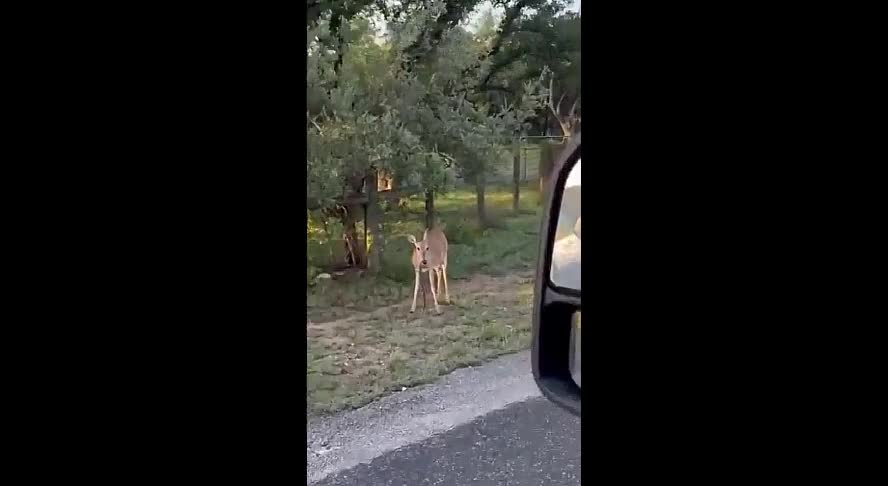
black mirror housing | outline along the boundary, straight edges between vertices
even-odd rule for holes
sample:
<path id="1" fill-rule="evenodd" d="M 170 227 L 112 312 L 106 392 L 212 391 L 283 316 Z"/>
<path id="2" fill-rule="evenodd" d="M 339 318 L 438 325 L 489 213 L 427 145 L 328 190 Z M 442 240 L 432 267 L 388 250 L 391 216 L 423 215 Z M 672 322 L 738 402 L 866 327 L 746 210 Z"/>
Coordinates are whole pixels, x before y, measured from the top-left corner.
<path id="1" fill-rule="evenodd" d="M 581 412 L 581 395 L 578 370 L 572 370 L 572 364 L 579 361 L 579 334 L 581 302 L 580 268 L 580 199 L 579 170 L 581 159 L 581 135 L 577 133 L 564 149 L 554 165 L 542 219 L 540 246 L 534 292 L 532 362 L 534 378 L 543 395 L 560 406 L 577 415 Z"/>

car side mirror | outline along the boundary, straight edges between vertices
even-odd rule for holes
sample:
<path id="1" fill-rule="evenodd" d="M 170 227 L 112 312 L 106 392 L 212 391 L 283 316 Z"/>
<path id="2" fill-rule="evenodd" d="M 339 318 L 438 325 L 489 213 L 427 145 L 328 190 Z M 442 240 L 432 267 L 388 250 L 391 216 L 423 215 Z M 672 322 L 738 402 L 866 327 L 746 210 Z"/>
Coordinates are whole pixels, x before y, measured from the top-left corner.
<path id="1" fill-rule="evenodd" d="M 580 369 L 581 347 L 580 331 L 581 295 L 581 139 L 578 133 L 564 150 L 554 166 L 542 221 L 540 249 L 535 283 L 533 321 L 532 362 L 534 378 L 544 396 L 578 416 L 581 410 L 581 380 Z"/>

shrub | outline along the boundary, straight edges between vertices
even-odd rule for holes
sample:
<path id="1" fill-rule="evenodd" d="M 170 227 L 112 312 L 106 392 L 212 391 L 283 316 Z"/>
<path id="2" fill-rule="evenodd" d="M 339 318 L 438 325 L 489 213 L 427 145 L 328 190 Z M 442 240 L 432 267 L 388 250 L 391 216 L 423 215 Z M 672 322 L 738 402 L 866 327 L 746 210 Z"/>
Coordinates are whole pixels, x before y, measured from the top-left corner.
<path id="1" fill-rule="evenodd" d="M 410 259 L 410 255 L 407 249 L 410 245 L 404 244 L 405 251 L 395 251 L 394 248 L 388 248 L 381 256 L 382 267 L 381 272 L 382 276 L 394 281 L 404 283 L 412 283 L 414 276 L 414 270 Z"/>
<path id="2" fill-rule="evenodd" d="M 460 220 L 456 221 L 451 221 L 447 222 L 444 231 L 447 237 L 448 243 L 461 244 L 469 245 L 474 243 L 476 239 L 480 237 L 481 232 L 476 225 L 465 220 Z"/>

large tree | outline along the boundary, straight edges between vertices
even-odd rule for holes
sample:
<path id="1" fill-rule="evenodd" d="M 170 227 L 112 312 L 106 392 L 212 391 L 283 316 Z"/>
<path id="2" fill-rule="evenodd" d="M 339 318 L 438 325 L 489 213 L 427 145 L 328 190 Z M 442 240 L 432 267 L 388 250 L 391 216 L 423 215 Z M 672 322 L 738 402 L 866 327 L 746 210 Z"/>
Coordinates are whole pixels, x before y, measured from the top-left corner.
<path id="1" fill-rule="evenodd" d="M 552 94 L 559 112 L 567 114 L 574 105 L 578 114 L 581 109 L 578 101 L 581 94 L 581 22 L 579 14 L 564 11 L 564 2 L 541 2 L 531 8 L 521 2 L 515 2 L 500 23 L 500 27 L 490 41 L 490 48 L 486 57 L 470 68 L 480 72 L 477 91 L 484 94 L 494 103 L 519 94 L 525 81 L 539 78 L 545 71 L 549 71 L 552 81 Z M 559 127 L 553 115 L 550 110 L 541 113 L 536 125 L 540 131 L 547 131 L 546 126 Z M 519 13 L 519 8 L 523 8 L 524 15 Z"/>
<path id="2" fill-rule="evenodd" d="M 447 188 L 449 171 L 456 169 L 477 188 L 479 223 L 488 224 L 484 201 L 487 177 L 502 159 L 501 154 L 528 119 L 541 110 L 546 88 L 539 78 L 521 83 L 518 95 L 495 104 L 471 91 L 483 83 L 481 76 L 488 71 L 472 68 L 489 54 L 494 41 L 484 42 L 466 32 L 458 23 L 478 2 L 435 1 L 411 2 L 413 10 L 402 4 L 399 13 L 390 12 L 389 35 L 383 41 L 373 30 L 365 12 L 355 8 L 355 3 L 328 2 L 331 6 L 309 27 L 308 96 L 307 128 L 309 134 L 307 176 L 310 198 L 322 207 L 341 207 L 348 248 L 357 252 L 356 261 L 378 270 L 382 237 L 375 185 L 377 172 L 384 170 L 393 174 L 400 183 L 418 186 L 426 193 L 428 226 L 434 226 L 434 194 Z M 337 204 L 365 187 L 370 189 L 366 224 L 371 240 L 369 255 L 363 256 L 355 228 L 357 207 Z"/>

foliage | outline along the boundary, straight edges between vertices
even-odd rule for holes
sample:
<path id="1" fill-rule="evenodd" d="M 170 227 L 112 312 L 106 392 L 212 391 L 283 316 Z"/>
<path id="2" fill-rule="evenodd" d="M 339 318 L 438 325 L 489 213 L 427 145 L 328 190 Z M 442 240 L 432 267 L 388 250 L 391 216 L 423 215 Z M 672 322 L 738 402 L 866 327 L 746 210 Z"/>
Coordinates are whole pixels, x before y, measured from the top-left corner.
<path id="1" fill-rule="evenodd" d="M 467 95 L 465 87 L 478 82 L 460 76 L 485 53 L 486 45 L 458 26 L 443 32 L 437 41 L 439 50 L 453 55 L 431 57 L 414 70 L 404 69 L 405 52 L 422 40 L 428 25 L 438 21 L 450 4 L 442 0 L 436 0 L 417 10 L 402 22 L 389 24 L 389 39 L 380 42 L 367 19 L 356 17 L 341 26 L 339 35 L 348 42 L 337 51 L 319 40 L 329 36 L 329 22 L 321 19 L 307 31 L 310 39 L 308 62 L 308 184 L 310 198 L 328 207 L 341 195 L 350 179 L 365 174 L 370 169 L 389 169 L 399 181 L 437 192 L 446 190 L 452 181 L 454 169 L 467 178 L 491 171 L 501 149 L 541 110 L 546 88 L 542 78 L 523 81 L 520 97 L 496 105 Z"/>
<path id="2" fill-rule="evenodd" d="M 521 92 L 523 82 L 538 78 L 546 72 L 554 79 L 554 99 L 562 101 L 561 112 L 567 112 L 571 104 L 580 97 L 581 54 L 581 22 L 579 14 L 563 11 L 563 4 L 552 2 L 534 10 L 531 14 L 518 17 L 506 29 L 502 26 L 492 46 L 487 65 L 480 70 L 484 71 L 481 87 L 491 101 L 496 102 L 500 93 L 505 92 L 515 95 Z M 536 124 L 540 124 L 547 114 L 544 110 Z"/>

